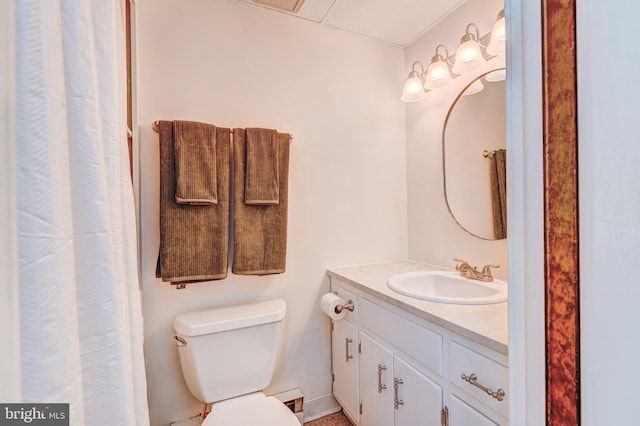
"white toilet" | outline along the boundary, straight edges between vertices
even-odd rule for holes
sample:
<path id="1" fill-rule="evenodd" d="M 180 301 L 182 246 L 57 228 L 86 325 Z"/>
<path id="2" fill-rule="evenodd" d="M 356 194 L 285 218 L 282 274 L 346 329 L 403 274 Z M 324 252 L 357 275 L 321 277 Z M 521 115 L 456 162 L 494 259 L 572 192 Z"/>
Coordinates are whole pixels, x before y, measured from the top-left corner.
<path id="1" fill-rule="evenodd" d="M 174 326 L 179 344 L 178 351 L 183 374 L 188 387 L 192 394 L 201 401 L 213 404 L 210 414 L 206 418 L 202 426 L 301 426 L 295 414 L 276 398 L 265 396 L 262 390 L 269 386 L 275 370 L 283 340 L 286 305 L 283 299 L 264 302 L 189 312 L 176 316 Z"/>

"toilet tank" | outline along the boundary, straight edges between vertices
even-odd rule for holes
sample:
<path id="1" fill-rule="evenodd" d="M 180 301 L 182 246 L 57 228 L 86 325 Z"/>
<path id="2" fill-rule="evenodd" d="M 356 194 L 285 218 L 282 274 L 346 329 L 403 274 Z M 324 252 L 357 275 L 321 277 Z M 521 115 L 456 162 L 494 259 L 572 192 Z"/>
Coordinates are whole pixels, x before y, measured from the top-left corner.
<path id="1" fill-rule="evenodd" d="M 265 389 L 271 382 L 277 363 L 283 340 L 284 324 L 286 305 L 284 300 L 279 299 L 264 302 L 195 311 L 177 315 L 173 324 L 177 335 L 179 357 L 184 378 L 191 393 L 201 401 L 210 403 Z"/>

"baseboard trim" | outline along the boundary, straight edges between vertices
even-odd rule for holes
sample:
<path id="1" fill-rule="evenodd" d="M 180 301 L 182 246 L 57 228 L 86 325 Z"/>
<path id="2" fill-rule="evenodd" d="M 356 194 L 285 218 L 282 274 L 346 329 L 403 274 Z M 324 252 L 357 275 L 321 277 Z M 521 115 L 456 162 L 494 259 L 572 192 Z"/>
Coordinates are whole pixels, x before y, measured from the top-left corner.
<path id="1" fill-rule="evenodd" d="M 340 406 L 331 393 L 316 398 L 304 401 L 304 421 L 306 422 L 314 420 L 340 411 L 342 407 Z"/>

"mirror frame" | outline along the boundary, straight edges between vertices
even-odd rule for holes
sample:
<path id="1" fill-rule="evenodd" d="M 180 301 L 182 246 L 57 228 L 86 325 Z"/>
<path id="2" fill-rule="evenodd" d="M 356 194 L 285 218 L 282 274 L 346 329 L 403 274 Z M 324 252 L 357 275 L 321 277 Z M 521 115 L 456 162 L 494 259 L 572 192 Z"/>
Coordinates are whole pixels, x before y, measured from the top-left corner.
<path id="1" fill-rule="evenodd" d="M 452 210 L 448 199 L 447 192 L 446 161 L 445 138 L 448 124 L 454 108 L 467 89 L 476 81 L 495 71 L 507 69 L 504 67 L 498 67 L 482 73 L 465 85 L 455 98 L 450 106 L 443 124 L 442 137 L 442 164 L 443 186 L 443 193 L 447 209 L 454 220 L 463 230 L 472 236 L 487 241 L 500 241 L 507 238 L 500 239 L 483 237 L 472 232 L 463 225 L 454 214 Z M 505 140 L 506 138 L 506 128 L 505 130 Z"/>

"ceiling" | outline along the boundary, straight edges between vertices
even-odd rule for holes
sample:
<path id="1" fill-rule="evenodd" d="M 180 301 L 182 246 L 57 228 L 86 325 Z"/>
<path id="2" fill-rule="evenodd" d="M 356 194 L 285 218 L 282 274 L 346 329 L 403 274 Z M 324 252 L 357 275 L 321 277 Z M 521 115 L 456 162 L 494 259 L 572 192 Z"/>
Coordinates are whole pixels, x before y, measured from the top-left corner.
<path id="1" fill-rule="evenodd" d="M 279 11 L 303 19 L 315 22 L 391 43 L 403 47 L 410 44 L 433 27 L 467 0 L 305 0 L 298 12 L 294 13 Z M 255 7 L 273 9 L 270 7 L 256 3 L 251 0 L 233 0 L 239 2 L 249 4 Z M 283 1 L 283 3 L 296 3 L 291 1 Z"/>

